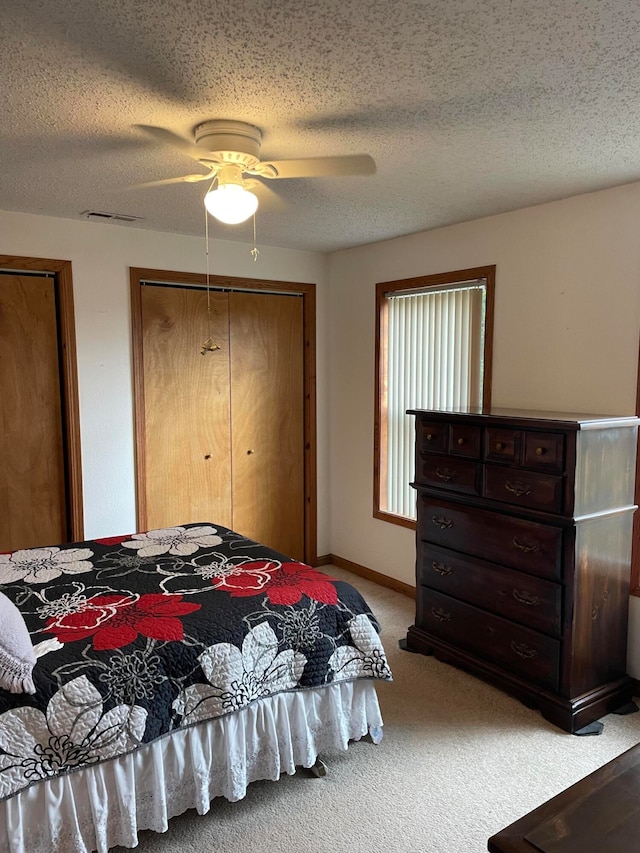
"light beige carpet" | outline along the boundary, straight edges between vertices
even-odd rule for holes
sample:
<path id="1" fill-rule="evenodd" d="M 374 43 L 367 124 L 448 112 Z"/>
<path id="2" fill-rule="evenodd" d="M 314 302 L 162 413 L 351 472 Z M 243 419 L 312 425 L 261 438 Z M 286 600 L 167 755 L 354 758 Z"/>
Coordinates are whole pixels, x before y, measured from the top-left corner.
<path id="1" fill-rule="evenodd" d="M 141 832 L 139 853 L 249 853 L 303 853 L 482 853 L 489 836 L 640 741 L 640 712 L 627 716 L 607 715 L 602 736 L 578 737 L 564 733 L 511 697 L 471 676 L 432 658 L 399 651 L 398 642 L 414 619 L 413 600 L 343 571 L 324 566 L 326 572 L 349 581 L 361 591 L 382 623 L 382 637 L 395 680 L 377 687 L 385 725 L 383 742 L 377 746 L 369 742 L 353 743 L 347 752 L 323 756 L 328 766 L 328 776 L 317 780 L 304 771 L 276 782 L 258 782 L 251 785 L 245 799 L 234 804 L 217 799 L 206 816 L 190 812 L 172 819 L 168 833 Z"/>

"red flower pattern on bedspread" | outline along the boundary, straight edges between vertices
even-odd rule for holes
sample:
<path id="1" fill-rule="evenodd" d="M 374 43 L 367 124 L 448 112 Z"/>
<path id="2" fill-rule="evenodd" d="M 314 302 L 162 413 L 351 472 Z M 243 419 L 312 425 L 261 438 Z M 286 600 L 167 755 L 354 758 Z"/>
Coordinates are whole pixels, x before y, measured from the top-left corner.
<path id="1" fill-rule="evenodd" d="M 234 567 L 234 571 L 212 581 L 215 588 L 228 590 L 232 597 L 245 597 L 254 596 L 261 592 L 265 592 L 271 604 L 290 605 L 298 603 L 303 595 L 320 603 L 335 605 L 338 600 L 337 591 L 330 577 L 302 563 L 269 561 L 248 561 Z"/>
<path id="2" fill-rule="evenodd" d="M 135 598 L 130 596 L 114 595 L 97 596 L 87 601 L 81 610 L 47 621 L 47 630 L 55 635 L 60 642 L 67 643 L 93 636 L 93 648 L 100 651 L 122 648 L 135 640 L 139 634 L 152 639 L 168 641 L 182 641 L 184 637 L 183 625 L 179 618 L 201 608 L 200 604 L 183 602 L 180 594 L 145 594 Z"/>

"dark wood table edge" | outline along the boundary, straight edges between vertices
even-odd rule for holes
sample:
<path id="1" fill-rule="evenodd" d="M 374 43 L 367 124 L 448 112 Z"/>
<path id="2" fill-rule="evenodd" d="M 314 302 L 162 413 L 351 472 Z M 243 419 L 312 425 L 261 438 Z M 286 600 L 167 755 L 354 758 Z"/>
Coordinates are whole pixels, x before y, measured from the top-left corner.
<path id="1" fill-rule="evenodd" d="M 525 836 L 542 823 L 551 819 L 580 799 L 588 798 L 604 787 L 610 781 L 640 762 L 640 745 L 636 745 L 615 758 L 489 838 L 487 846 L 488 853 L 540 853 L 539 848 L 526 840 Z"/>

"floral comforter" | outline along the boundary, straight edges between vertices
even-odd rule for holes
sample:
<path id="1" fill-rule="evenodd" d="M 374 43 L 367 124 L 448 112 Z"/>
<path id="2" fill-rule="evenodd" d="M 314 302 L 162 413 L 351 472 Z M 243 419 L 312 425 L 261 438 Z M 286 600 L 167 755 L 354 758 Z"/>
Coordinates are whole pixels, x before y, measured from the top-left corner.
<path id="1" fill-rule="evenodd" d="M 205 524 L 190 525 L 114 538 L 0 554 L 0 588 L 21 609 L 39 657 L 33 672 L 36 694 L 13 694 L 0 690 L 0 799 L 7 798 L 31 784 L 127 753 L 174 730 L 242 709 L 263 696 L 361 678 L 392 680 L 378 633 L 380 628 L 361 595 L 353 587 L 222 527 Z"/>

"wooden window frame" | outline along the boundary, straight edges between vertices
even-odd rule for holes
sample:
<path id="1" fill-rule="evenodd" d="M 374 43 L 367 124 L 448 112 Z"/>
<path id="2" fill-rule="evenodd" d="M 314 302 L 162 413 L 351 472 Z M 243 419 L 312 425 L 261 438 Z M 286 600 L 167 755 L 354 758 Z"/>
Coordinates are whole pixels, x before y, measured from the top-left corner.
<path id="1" fill-rule="evenodd" d="M 440 288 L 444 285 L 453 285 L 484 278 L 486 285 L 486 303 L 484 344 L 483 406 L 489 407 L 491 403 L 492 366 L 496 265 L 485 266 L 393 281 L 376 283 L 375 370 L 374 446 L 373 513 L 374 518 L 415 530 L 417 525 L 414 520 L 393 514 L 381 509 L 380 498 L 382 490 L 386 488 L 386 474 L 381 457 L 382 448 L 386 447 L 387 427 L 383 409 L 386 405 L 386 390 L 382 365 L 387 356 L 388 329 L 387 324 L 386 295 L 400 291 L 421 291 L 431 288 Z"/>
<path id="2" fill-rule="evenodd" d="M 636 510 L 634 516 L 633 525 L 631 565 L 630 584 L 630 593 L 635 596 L 640 596 L 640 510 Z M 635 504 L 640 506 L 640 429 L 639 431 L 637 445 L 635 491 Z M 640 418 L 640 350 L 639 348 L 637 381 L 636 415 Z"/>

